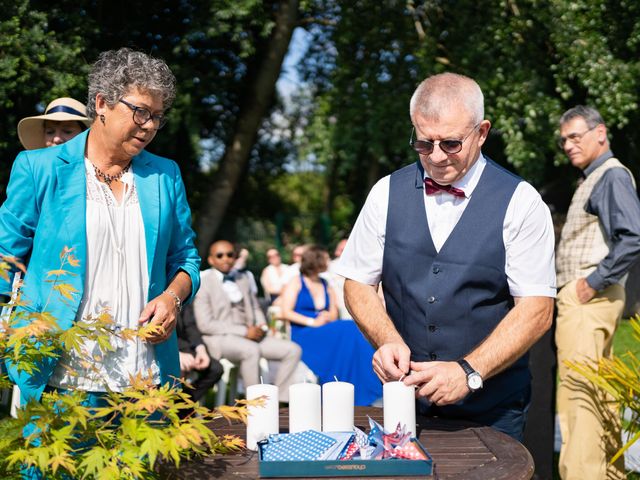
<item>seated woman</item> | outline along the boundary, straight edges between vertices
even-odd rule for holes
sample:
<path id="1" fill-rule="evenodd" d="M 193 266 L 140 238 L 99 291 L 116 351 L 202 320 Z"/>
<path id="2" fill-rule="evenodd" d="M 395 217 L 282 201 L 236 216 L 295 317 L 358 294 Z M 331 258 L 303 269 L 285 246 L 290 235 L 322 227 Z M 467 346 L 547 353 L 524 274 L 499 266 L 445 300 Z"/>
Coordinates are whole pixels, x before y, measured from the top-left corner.
<path id="1" fill-rule="evenodd" d="M 283 287 L 288 273 L 289 265 L 282 263 L 279 251 L 275 248 L 269 248 L 266 253 L 268 264 L 262 271 L 260 279 L 261 284 L 266 297 L 269 299 L 270 304 L 274 302 L 281 293 Z"/>
<path id="2" fill-rule="evenodd" d="M 374 350 L 361 333 L 354 322 L 349 320 L 338 320 L 338 312 L 335 292 L 319 274 L 327 270 L 329 256 L 325 250 L 317 246 L 309 246 L 302 255 L 299 276 L 293 279 L 284 287 L 281 297 L 282 318 L 291 322 L 291 339 L 302 347 L 302 360 L 319 378 L 321 384 L 334 380 L 334 375 L 338 380 L 355 384 L 355 405 L 370 405 L 383 395 L 381 383 L 373 371 L 372 362 Z"/>

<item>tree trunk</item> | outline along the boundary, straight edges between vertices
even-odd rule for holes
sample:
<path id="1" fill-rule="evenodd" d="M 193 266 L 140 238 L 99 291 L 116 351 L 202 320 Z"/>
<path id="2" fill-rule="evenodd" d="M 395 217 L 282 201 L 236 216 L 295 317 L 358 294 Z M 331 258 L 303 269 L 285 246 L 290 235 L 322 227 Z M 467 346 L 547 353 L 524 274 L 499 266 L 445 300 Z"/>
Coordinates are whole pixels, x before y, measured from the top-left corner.
<path id="1" fill-rule="evenodd" d="M 238 114 L 235 130 L 221 160 L 212 188 L 204 200 L 198 225 L 198 248 L 201 256 L 206 257 L 206 250 L 213 239 L 220 225 L 243 172 L 246 168 L 251 150 L 256 140 L 259 127 L 268 111 L 275 91 L 275 87 L 298 17 L 299 0 L 281 0 L 275 18 L 275 25 L 263 57 L 255 75 L 246 80 L 249 84 L 246 99 L 243 103 Z"/>

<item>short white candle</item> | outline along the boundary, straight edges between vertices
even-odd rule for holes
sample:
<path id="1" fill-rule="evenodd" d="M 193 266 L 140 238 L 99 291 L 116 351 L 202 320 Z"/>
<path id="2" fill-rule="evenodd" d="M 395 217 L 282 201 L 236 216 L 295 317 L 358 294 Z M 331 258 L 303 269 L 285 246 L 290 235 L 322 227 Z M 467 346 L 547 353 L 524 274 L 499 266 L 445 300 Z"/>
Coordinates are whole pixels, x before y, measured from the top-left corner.
<path id="1" fill-rule="evenodd" d="M 257 384 L 246 387 L 246 396 L 247 400 L 252 400 L 263 396 L 267 397 L 261 406 L 248 406 L 247 429 L 247 448 L 251 450 L 257 450 L 257 442 L 265 438 L 270 434 L 275 434 L 279 433 L 278 387 L 274 385 L 266 384 Z"/>
<path id="2" fill-rule="evenodd" d="M 318 384 L 304 383 L 293 384 L 289 388 L 289 432 L 292 433 L 308 430 L 321 431 L 321 388 Z"/>
<path id="3" fill-rule="evenodd" d="M 354 423 L 354 388 L 353 384 L 345 382 L 336 381 L 325 383 L 322 387 L 322 430 L 329 432 L 352 431 Z"/>
<path id="4" fill-rule="evenodd" d="M 396 431 L 398 422 L 406 426 L 406 431 L 411 432 L 411 436 L 416 436 L 415 389 L 413 386 L 406 386 L 403 382 L 397 381 L 385 383 L 383 387 L 384 428 L 389 433 Z"/>

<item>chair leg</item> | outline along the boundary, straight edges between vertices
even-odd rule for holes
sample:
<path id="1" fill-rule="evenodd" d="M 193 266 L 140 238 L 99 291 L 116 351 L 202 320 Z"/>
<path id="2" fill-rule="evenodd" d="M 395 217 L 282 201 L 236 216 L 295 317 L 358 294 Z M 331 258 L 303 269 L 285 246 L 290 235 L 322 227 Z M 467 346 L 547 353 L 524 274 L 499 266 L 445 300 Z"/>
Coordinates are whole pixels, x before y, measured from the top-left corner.
<path id="1" fill-rule="evenodd" d="M 273 383 L 272 379 L 270 375 L 270 367 L 269 362 L 266 358 L 261 357 L 259 361 L 259 366 L 260 376 L 262 383 Z"/>
<path id="2" fill-rule="evenodd" d="M 239 371 L 238 367 L 234 365 L 234 368 L 230 372 L 229 383 L 228 396 L 228 404 L 234 404 L 236 399 L 238 395 Z"/>
<path id="3" fill-rule="evenodd" d="M 12 395 L 10 413 L 11 417 L 17 418 L 17 409 L 19 409 L 21 404 L 21 393 L 19 387 L 16 385 L 13 386 Z"/>
<path id="4" fill-rule="evenodd" d="M 217 384 L 217 390 L 215 402 L 215 407 L 227 404 L 227 389 L 231 390 L 236 388 L 234 385 L 233 388 L 231 384 L 236 382 L 231 382 L 232 378 L 232 371 L 236 368 L 235 364 L 225 358 L 221 358 L 219 361 L 223 367 L 223 373 L 221 378 Z M 231 401 L 235 398 L 235 391 L 232 396 Z"/>
<path id="5" fill-rule="evenodd" d="M 300 361 L 298 369 L 303 372 L 303 376 L 304 380 L 305 383 L 309 383 L 318 384 L 319 382 L 318 376 L 307 366 L 304 362 Z"/>

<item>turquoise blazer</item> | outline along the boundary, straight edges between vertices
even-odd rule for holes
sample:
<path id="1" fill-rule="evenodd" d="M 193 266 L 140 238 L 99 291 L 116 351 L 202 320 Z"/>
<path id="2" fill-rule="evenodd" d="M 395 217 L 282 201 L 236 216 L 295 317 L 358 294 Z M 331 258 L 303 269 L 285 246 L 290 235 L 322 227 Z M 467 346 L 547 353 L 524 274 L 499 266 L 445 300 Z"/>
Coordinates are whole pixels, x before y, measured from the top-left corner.
<path id="1" fill-rule="evenodd" d="M 7 199 L 0 209 L 0 254 L 15 256 L 28 264 L 22 290 L 27 306 L 19 308 L 40 312 L 45 306 L 64 331 L 73 324 L 82 298 L 85 277 L 84 266 L 87 255 L 86 232 L 86 186 L 84 154 L 88 130 L 68 142 L 55 147 L 21 152 L 15 160 L 7 189 Z M 161 294 L 169 282 L 180 269 L 191 276 L 192 287 L 190 301 L 198 289 L 200 259 L 194 244 L 195 235 L 191 227 L 191 215 L 179 169 L 176 163 L 171 160 L 143 151 L 131 161 L 144 225 L 149 281 L 148 300 Z M 11 378 L 21 389 L 23 402 L 33 399 L 39 399 L 56 365 L 56 360 L 48 360 L 39 366 L 39 371 L 32 374 L 20 372 L 8 361 L 7 366 Z M 64 300 L 55 291 L 50 297 L 51 283 L 46 282 L 47 272 L 60 267 L 60 253 L 64 247 L 74 248 L 74 254 L 80 261 L 80 267 L 67 269 L 77 272 L 77 276 L 66 276 L 62 278 L 78 291 L 72 301 Z M 155 345 L 155 355 L 159 365 L 162 384 L 180 375 L 177 339 L 175 330 L 167 341 Z M 0 292 L 7 292 L 11 287 L 0 279 Z"/>

